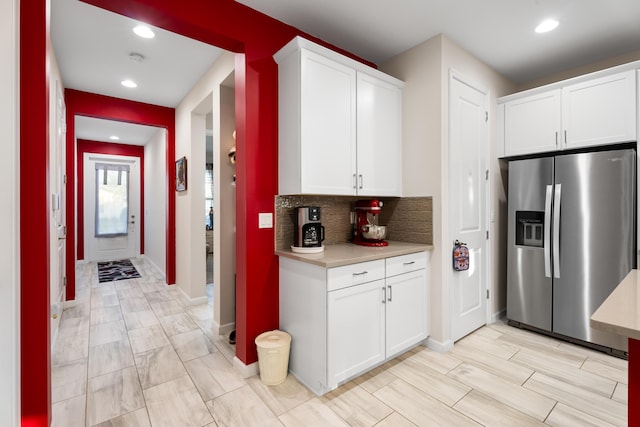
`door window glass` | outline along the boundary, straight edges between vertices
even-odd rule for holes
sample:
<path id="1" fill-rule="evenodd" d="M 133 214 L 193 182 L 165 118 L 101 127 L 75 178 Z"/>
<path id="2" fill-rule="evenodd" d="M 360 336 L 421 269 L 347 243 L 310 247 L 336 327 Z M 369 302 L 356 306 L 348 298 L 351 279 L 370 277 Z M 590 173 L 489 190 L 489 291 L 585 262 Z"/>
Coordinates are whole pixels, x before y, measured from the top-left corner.
<path id="1" fill-rule="evenodd" d="M 116 164 L 104 164 L 96 163 L 96 200 L 95 237 L 113 237 L 127 235 L 128 229 L 129 187 L 129 166 Z"/>

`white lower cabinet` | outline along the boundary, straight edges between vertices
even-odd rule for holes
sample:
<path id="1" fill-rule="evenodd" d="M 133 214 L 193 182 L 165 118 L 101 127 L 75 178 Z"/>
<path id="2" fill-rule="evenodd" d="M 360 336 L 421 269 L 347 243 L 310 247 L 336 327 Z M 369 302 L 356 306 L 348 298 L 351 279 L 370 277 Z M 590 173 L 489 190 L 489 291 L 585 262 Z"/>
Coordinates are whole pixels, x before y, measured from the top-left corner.
<path id="1" fill-rule="evenodd" d="M 328 362 L 329 384 L 337 384 L 382 362 L 385 358 L 385 307 L 382 302 L 385 283 L 384 279 L 329 292 L 327 298 L 328 312 Z"/>
<path id="2" fill-rule="evenodd" d="M 280 328 L 292 335 L 289 369 L 294 376 L 318 395 L 322 395 L 348 380 L 415 346 L 428 337 L 428 251 L 410 254 L 334 268 L 327 268 L 282 257 L 280 259 Z"/>

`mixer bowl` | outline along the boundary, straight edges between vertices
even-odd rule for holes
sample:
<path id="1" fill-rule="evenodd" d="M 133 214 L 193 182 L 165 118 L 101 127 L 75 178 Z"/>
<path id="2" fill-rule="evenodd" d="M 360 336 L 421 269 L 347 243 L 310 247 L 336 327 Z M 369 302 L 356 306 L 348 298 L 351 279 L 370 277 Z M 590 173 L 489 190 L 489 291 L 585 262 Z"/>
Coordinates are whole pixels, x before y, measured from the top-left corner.
<path id="1" fill-rule="evenodd" d="M 386 226 L 381 226 L 370 224 L 365 224 L 361 228 L 362 237 L 366 239 L 373 240 L 384 240 L 386 236 Z"/>

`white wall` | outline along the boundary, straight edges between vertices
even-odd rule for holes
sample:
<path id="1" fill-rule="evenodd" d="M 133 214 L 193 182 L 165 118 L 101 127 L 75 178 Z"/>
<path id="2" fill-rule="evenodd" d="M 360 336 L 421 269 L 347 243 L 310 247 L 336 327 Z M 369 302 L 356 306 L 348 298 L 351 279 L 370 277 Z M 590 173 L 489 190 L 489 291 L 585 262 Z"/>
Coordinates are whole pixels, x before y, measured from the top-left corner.
<path id="1" fill-rule="evenodd" d="M 229 150 L 235 143 L 233 132 L 235 128 L 235 92 L 234 88 L 222 86 L 218 92 L 219 98 L 213 100 L 214 104 L 219 106 L 219 114 L 214 114 L 214 149 L 217 154 L 214 158 L 214 169 L 217 174 L 214 178 L 214 209 L 216 213 L 214 220 L 214 245 L 216 249 L 214 253 L 214 282 L 218 286 L 214 287 L 214 325 L 220 334 L 226 334 L 235 328 L 235 288 L 236 254 L 236 187 L 232 180 L 236 168 L 230 163 L 228 155 Z"/>
<path id="2" fill-rule="evenodd" d="M 167 138 L 165 129 L 159 129 L 144 147 L 144 204 L 145 208 L 144 215 L 145 224 L 144 231 L 144 240 L 145 256 L 166 278 L 166 184 L 166 142 Z"/>
<path id="3" fill-rule="evenodd" d="M 445 346 L 450 339 L 449 320 L 449 293 L 448 274 L 450 267 L 450 252 L 448 223 L 445 219 L 449 216 L 448 207 L 448 92 L 449 70 L 453 69 L 469 81 L 489 90 L 491 97 L 490 103 L 491 131 L 490 141 L 492 207 L 496 212 L 496 220 L 490 232 L 494 236 L 500 236 L 499 228 L 503 227 L 499 213 L 505 198 L 496 155 L 497 136 L 495 122 L 496 98 L 514 90 L 513 84 L 444 36 L 439 35 L 395 57 L 380 66 L 382 70 L 406 82 L 403 97 L 403 149 L 404 153 L 403 174 L 403 186 L 405 196 L 433 196 L 434 240 L 434 250 L 431 262 L 431 338 Z M 499 242 L 492 238 L 491 249 L 493 263 L 489 287 L 492 292 L 491 313 L 498 312 L 505 306 L 506 282 L 502 279 L 503 260 L 498 256 Z"/>
<path id="4" fill-rule="evenodd" d="M 219 92 L 220 85 L 234 69 L 234 55 L 228 52 L 224 52 L 193 88 L 176 109 L 176 159 L 187 156 L 188 172 L 187 180 L 188 191 L 175 193 L 176 201 L 176 284 L 191 299 L 206 297 L 206 268 L 204 218 L 204 173 L 206 160 L 204 115 L 209 111 L 199 114 L 192 114 L 201 105 L 202 101 L 213 93 Z M 201 120 L 197 116 L 201 116 L 202 124 L 192 123 L 192 117 L 196 122 Z M 194 129 L 198 134 L 194 135 Z"/>
<path id="5" fill-rule="evenodd" d="M 20 395 L 19 382 L 20 367 L 19 358 L 19 278 L 19 166 L 18 99 L 19 78 L 18 67 L 18 0 L 0 1 L 0 142 L 0 181 L 3 185 L 3 202 L 0 206 L 0 268 L 2 275 L 0 282 L 0 379 L 0 426 L 19 426 Z"/>

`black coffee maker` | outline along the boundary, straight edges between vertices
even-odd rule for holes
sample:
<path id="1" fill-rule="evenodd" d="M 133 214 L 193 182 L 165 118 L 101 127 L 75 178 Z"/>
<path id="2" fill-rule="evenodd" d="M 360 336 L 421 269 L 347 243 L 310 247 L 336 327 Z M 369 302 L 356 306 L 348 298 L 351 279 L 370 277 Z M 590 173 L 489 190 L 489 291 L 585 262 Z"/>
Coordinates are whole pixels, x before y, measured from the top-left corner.
<path id="1" fill-rule="evenodd" d="M 324 226 L 322 226 L 320 221 L 321 217 L 320 212 L 320 207 L 314 206 L 296 207 L 294 241 L 294 247 L 304 248 L 321 247 L 324 239 Z"/>

